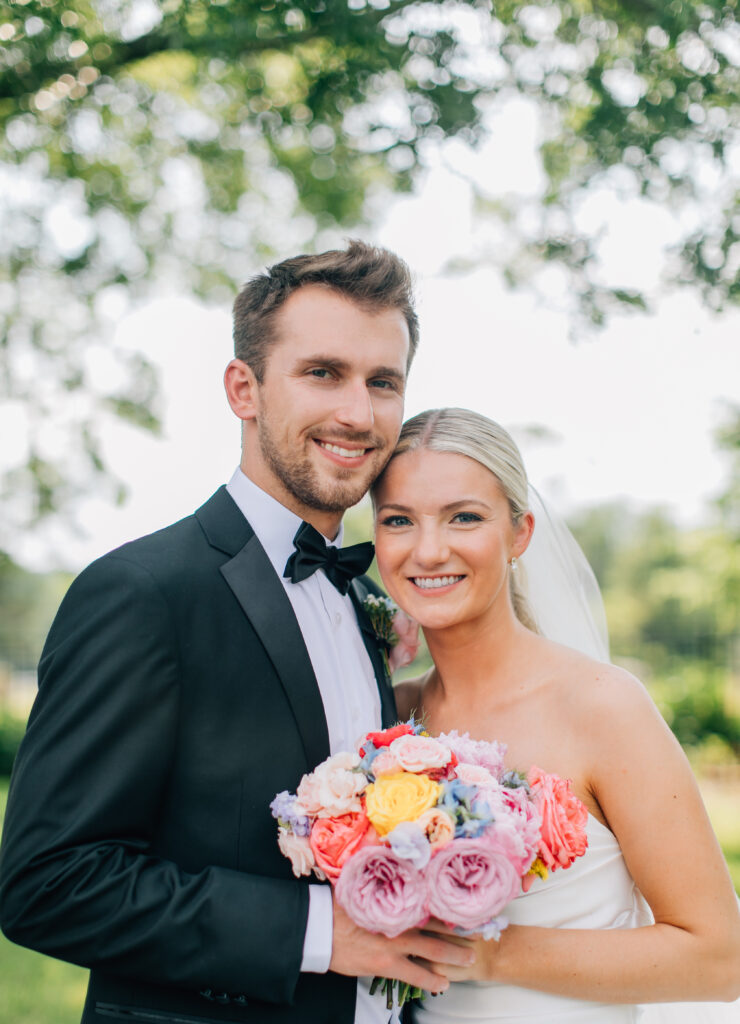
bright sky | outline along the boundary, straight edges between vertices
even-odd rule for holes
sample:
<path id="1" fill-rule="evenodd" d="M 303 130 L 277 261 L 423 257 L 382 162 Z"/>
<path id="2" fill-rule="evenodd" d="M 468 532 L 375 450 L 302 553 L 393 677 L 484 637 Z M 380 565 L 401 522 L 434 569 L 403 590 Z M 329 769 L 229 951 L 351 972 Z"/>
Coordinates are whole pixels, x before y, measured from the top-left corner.
<path id="1" fill-rule="evenodd" d="M 493 123 L 489 143 L 474 157 L 453 145 L 433 160 L 416 195 L 394 199 L 368 237 L 399 252 L 416 273 L 422 339 L 408 388 L 406 410 L 409 415 L 432 406 L 459 404 L 487 414 L 512 429 L 524 452 L 531 479 L 563 512 L 614 499 L 627 499 L 635 506 L 662 504 L 684 523 L 707 518 L 707 503 L 722 486 L 725 468 L 711 438 L 729 402 L 740 402 L 740 310 L 713 318 L 689 293 L 664 298 L 654 315 L 616 316 L 603 332 L 573 342 L 559 296 L 564 284 L 556 273 L 543 279 L 551 301 L 544 305 L 528 293 L 506 291 L 496 271 L 483 265 L 463 275 L 446 275 L 442 268 L 453 255 L 474 259 L 480 233 L 468 184 L 449 167 L 461 166 L 492 194 L 533 192 L 541 185 L 532 151 L 537 126 L 525 104 L 513 104 Z M 55 541 L 60 564 L 75 569 L 112 547 L 190 513 L 229 477 L 239 458 L 239 426 L 227 406 L 220 379 L 231 354 L 230 311 L 208 309 L 183 296 L 168 295 L 122 320 L 114 342 L 123 348 L 144 349 L 161 369 L 165 436 L 158 440 L 126 425 L 110 425 L 103 436 L 109 465 L 131 490 L 127 504 L 118 510 L 93 497 L 81 506 L 79 537 L 60 529 L 23 538 L 15 555 L 27 564 L 49 568 L 48 539 Z M 584 204 L 580 217 L 605 229 L 601 252 L 605 270 L 615 284 L 653 288 L 661 266 L 661 246 L 675 238 L 676 224 L 667 211 L 603 190 Z M 538 439 L 524 427 L 547 427 L 549 439 Z"/>

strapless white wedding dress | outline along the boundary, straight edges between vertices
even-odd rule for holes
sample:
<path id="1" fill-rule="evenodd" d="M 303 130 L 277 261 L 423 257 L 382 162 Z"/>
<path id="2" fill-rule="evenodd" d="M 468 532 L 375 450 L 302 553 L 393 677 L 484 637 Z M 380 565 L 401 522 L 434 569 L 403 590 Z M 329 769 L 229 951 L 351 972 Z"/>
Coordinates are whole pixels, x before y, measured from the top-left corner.
<path id="1" fill-rule="evenodd" d="M 414 1010 L 414 1024 L 558 1024 L 740 1024 L 740 1004 L 701 1003 L 652 1004 L 644 1007 L 607 1004 L 562 997 L 506 984 L 469 982 L 452 984 L 445 994 L 427 998 Z M 587 828 L 589 844 L 586 854 L 566 870 L 553 872 L 546 882 L 536 879 L 530 890 L 511 903 L 505 913 L 511 923 L 549 927 L 606 929 L 638 927 L 652 923 L 651 913 L 628 871 L 618 843 L 612 832 L 590 815 Z"/>

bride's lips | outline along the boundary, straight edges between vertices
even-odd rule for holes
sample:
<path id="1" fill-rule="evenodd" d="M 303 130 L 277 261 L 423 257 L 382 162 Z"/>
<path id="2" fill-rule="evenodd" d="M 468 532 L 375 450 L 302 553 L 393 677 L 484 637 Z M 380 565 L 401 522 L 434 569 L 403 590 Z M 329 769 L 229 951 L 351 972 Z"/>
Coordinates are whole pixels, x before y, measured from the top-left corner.
<path id="1" fill-rule="evenodd" d="M 371 447 L 366 447 L 355 442 L 344 441 L 339 442 L 315 438 L 313 440 L 324 456 L 335 463 L 344 467 L 363 465 L 369 456 L 375 449 Z"/>
<path id="2" fill-rule="evenodd" d="M 464 574 L 439 574 L 427 576 L 428 575 L 408 577 L 417 592 L 427 595 L 434 596 L 450 592 L 456 586 L 465 578 Z"/>

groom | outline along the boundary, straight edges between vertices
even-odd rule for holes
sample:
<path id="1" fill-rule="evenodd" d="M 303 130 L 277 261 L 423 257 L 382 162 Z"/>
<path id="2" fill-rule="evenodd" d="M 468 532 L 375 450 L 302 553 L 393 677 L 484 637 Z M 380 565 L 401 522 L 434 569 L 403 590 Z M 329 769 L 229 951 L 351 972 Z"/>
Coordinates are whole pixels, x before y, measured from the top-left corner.
<path id="1" fill-rule="evenodd" d="M 407 267 L 389 252 L 354 242 L 345 250 L 287 260 L 247 283 L 234 304 L 235 357 L 224 375 L 228 401 L 243 424 L 241 468 L 193 516 L 104 556 L 85 570 L 71 587 L 51 628 L 39 669 L 39 694 L 15 765 L 0 862 L 0 924 L 11 940 L 92 968 L 83 1022 L 324 1022 L 373 1024 L 388 1018 L 359 976 L 382 974 L 438 991 L 447 984 L 415 959 L 459 964 L 470 955 L 460 947 L 413 931 L 392 940 L 361 931 L 333 901 L 332 888 L 295 879 L 278 848 L 269 802 L 323 759 L 394 718 L 393 697 L 362 601 L 372 583 L 351 577 L 370 561 L 363 547 L 346 566 L 331 544 L 341 541 L 341 514 L 361 498 L 392 452 L 401 424 L 406 373 L 418 339 Z M 316 568 L 302 547 L 305 533 L 325 561 Z"/>

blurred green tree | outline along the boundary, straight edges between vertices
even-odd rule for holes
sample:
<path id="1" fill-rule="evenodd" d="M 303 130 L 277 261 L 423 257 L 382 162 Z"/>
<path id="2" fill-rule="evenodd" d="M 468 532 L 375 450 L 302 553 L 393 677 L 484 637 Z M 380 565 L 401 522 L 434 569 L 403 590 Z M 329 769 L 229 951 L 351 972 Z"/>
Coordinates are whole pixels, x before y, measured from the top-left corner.
<path id="1" fill-rule="evenodd" d="M 545 260 L 562 265 L 586 317 L 598 324 L 614 306 L 645 307 L 644 294 L 606 286 L 595 271 L 595 240 L 575 222 L 579 203 L 596 182 L 607 181 L 684 209 L 686 232 L 676 250 L 673 281 L 697 286 L 714 308 L 738 297 L 738 226 L 726 166 L 736 128 L 738 77 L 737 1 L 649 3 L 588 2 L 489 3 L 448 0 L 64 0 L 0 1 L 0 207 L 4 224 L 0 236 L 0 378 L 24 437 L 0 495 L 9 521 L 18 527 L 61 508 L 93 478 L 119 501 L 124 493 L 107 475 L 98 440 L 99 418 L 112 413 L 157 430 L 156 379 L 144 353 L 111 350 L 112 322 L 157 281 L 222 302 L 230 298 L 235 285 L 273 255 L 335 240 L 335 231 L 369 218 L 389 189 L 408 189 L 429 145 L 454 136 L 473 144 L 481 136 L 487 109 L 522 94 L 540 106 L 545 132 L 540 152 L 546 187 L 533 206 L 479 193 L 479 211 L 506 223 L 506 277 L 517 283 Z M 51 431 L 64 438 L 67 457 L 50 456 L 44 439 Z"/>

